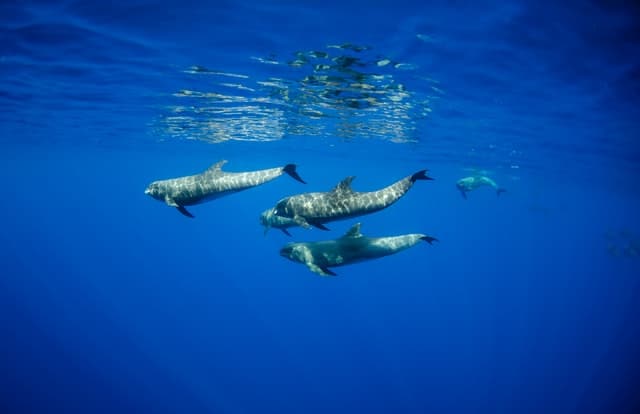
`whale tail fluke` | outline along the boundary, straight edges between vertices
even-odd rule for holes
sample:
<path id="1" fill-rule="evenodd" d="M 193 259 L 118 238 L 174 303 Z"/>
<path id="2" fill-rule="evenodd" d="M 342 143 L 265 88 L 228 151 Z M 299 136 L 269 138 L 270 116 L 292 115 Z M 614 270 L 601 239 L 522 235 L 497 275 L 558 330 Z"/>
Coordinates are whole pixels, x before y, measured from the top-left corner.
<path id="1" fill-rule="evenodd" d="M 421 236 L 420 239 L 430 244 L 430 245 L 433 244 L 434 241 L 440 241 L 437 238 L 429 236 Z"/>
<path id="2" fill-rule="evenodd" d="M 412 183 L 418 180 L 433 180 L 433 178 L 428 176 L 427 175 L 427 170 L 422 170 L 415 173 L 411 176 L 411 181 Z"/>
<path id="3" fill-rule="evenodd" d="M 287 164 L 287 165 L 283 167 L 283 172 L 287 173 L 289 175 L 294 179 L 304 184 L 306 184 L 306 183 L 299 175 L 296 170 L 296 165 L 294 164 Z"/>
<path id="4" fill-rule="evenodd" d="M 496 195 L 499 196 L 500 196 L 501 193 L 505 193 L 507 190 L 503 188 L 498 188 L 496 191 Z"/>

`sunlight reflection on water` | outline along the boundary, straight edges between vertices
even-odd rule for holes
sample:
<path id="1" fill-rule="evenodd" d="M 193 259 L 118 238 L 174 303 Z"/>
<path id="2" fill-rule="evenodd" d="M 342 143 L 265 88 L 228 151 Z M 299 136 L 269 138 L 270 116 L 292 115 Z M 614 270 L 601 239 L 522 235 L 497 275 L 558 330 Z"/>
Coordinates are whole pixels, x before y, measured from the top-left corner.
<path id="1" fill-rule="evenodd" d="M 175 104 L 167 107 L 159 119 L 159 129 L 173 138 L 205 141 L 215 143 L 227 141 L 275 141 L 288 135 L 333 136 L 344 139 L 371 139 L 386 140 L 396 143 L 417 142 L 416 123 L 430 115 L 430 98 L 443 94 L 429 77 L 418 75 L 416 65 L 405 62 L 397 62 L 373 53 L 369 47 L 346 44 L 329 46 L 323 51 L 294 52 L 292 59 L 280 59 L 274 56 L 249 58 L 259 65 L 255 73 L 265 73 L 262 67 L 267 66 L 270 74 L 266 76 L 230 73 L 194 65 L 183 72 L 199 85 L 198 90 L 184 89 L 174 93 Z"/>

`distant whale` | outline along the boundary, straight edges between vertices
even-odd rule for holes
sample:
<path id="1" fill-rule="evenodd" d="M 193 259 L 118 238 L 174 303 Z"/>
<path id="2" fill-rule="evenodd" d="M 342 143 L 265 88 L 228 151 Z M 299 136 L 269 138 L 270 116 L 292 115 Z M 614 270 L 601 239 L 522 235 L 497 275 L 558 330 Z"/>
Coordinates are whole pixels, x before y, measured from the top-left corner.
<path id="1" fill-rule="evenodd" d="M 410 234 L 388 237 L 372 238 L 363 236 L 360 232 L 361 223 L 357 223 L 339 239 L 315 242 L 288 243 L 280 251 L 280 255 L 293 261 L 305 264 L 311 271 L 324 276 L 337 276 L 328 268 L 351 264 L 394 254 L 411 247 L 423 241 L 431 244 L 436 238 L 423 234 Z"/>
<path id="2" fill-rule="evenodd" d="M 293 219 L 276 215 L 273 208 L 269 208 L 261 214 L 260 219 L 261 224 L 265 227 L 264 233 L 266 234 L 270 228 L 277 228 L 279 229 L 288 236 L 292 236 L 287 229 L 291 227 L 297 227 L 298 225 Z"/>
<path id="3" fill-rule="evenodd" d="M 260 185 L 273 180 L 285 173 L 298 181 L 305 183 L 298 174 L 294 164 L 288 164 L 282 167 L 246 172 L 225 172 L 220 169 L 228 161 L 222 160 L 200 174 L 152 182 L 145 190 L 145 194 L 149 195 L 155 199 L 166 202 L 169 206 L 175 207 L 184 215 L 188 217 L 194 217 L 185 207 L 205 202 Z"/>
<path id="4" fill-rule="evenodd" d="M 380 190 L 369 192 L 356 192 L 352 190 L 351 183 L 355 177 L 351 176 L 346 178 L 337 185 L 332 191 L 307 193 L 291 196 L 280 200 L 273 209 L 273 213 L 279 217 L 292 219 L 297 225 L 307 228 L 313 226 L 324 230 L 328 230 L 323 224 L 328 222 L 356 217 L 379 211 L 393 204 L 403 196 L 413 185 L 418 180 L 433 180 L 425 174 L 427 170 L 421 170 L 396 182 L 391 185 Z"/>
<path id="5" fill-rule="evenodd" d="M 507 190 L 503 188 L 499 187 L 497 183 L 489 177 L 481 175 L 476 175 L 463 178 L 457 181 L 456 186 L 461 193 L 464 198 L 467 199 L 467 192 L 471 191 L 484 186 L 489 186 L 496 190 L 496 194 L 499 195 Z"/>

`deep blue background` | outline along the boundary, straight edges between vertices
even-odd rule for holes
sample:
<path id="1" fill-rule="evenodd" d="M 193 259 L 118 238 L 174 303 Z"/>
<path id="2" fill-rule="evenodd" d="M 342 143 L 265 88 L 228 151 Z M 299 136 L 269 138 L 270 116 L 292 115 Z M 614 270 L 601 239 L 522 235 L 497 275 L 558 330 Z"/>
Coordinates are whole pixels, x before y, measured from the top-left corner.
<path id="1" fill-rule="evenodd" d="M 441 413 L 638 412 L 640 257 L 610 254 L 640 239 L 638 115 L 640 84 L 638 10 L 629 6 L 582 2 L 560 6 L 535 2 L 482 2 L 473 6 L 395 2 L 373 7 L 364 2 L 125 2 L 121 5 L 72 2 L 5 2 L 0 5 L 0 176 L 3 180 L 0 245 L 0 411 L 4 412 L 368 412 Z M 289 133 L 273 143 L 229 141 L 215 144 L 184 138 L 203 134 L 195 128 L 177 134 L 165 127 L 181 90 L 216 91 L 213 80 L 184 73 L 194 65 L 250 76 L 245 82 L 265 80 L 277 70 L 251 57 L 284 57 L 345 42 L 369 45 L 375 53 L 415 65 L 413 72 L 393 73 L 413 94 L 410 99 L 430 98 L 431 115 L 403 129 L 416 143 Z M 288 193 L 328 190 L 348 174 L 358 176 L 352 187 L 360 192 L 378 188 L 425 167 L 436 180 L 419 183 L 394 207 L 362 219 L 362 232 L 370 237 L 423 231 L 442 240 L 380 260 L 337 269 L 339 278 L 322 278 L 277 255 L 281 245 L 291 240 L 276 230 L 264 237 L 257 215 Z M 261 187 L 190 209 L 198 217 L 193 221 L 142 194 L 146 185 L 156 179 L 195 173 L 224 158 L 230 172 L 296 163 L 307 187 L 285 177 Z M 453 184 L 471 168 L 485 168 L 509 191 L 499 198 L 482 188 L 463 201 Z M 292 228 L 295 241 L 339 237 L 354 221 L 331 223 L 331 233 Z M 441 92 L 432 97 L 422 90 L 424 76 L 436 81 Z M 331 125 L 334 119 L 305 121 Z M 294 107 L 282 122 L 293 119 Z"/>

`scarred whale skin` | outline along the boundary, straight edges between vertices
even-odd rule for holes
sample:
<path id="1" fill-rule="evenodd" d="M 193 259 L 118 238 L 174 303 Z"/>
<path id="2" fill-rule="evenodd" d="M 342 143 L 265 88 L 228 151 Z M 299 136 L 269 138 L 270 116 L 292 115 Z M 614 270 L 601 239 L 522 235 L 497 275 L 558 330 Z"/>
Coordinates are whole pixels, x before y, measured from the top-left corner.
<path id="1" fill-rule="evenodd" d="M 145 194 L 149 195 L 155 199 L 166 202 L 167 205 L 177 208 L 183 215 L 190 217 L 194 216 L 184 207 L 202 203 L 257 186 L 273 180 L 286 173 L 298 181 L 305 183 L 297 173 L 295 164 L 291 164 L 281 167 L 245 172 L 228 172 L 222 171 L 222 166 L 228 161 L 222 160 L 213 165 L 202 173 L 194 175 L 157 181 L 152 182 L 145 190 Z"/>
<path id="2" fill-rule="evenodd" d="M 427 170 L 421 170 L 394 183 L 380 190 L 369 192 L 357 192 L 352 190 L 351 183 L 355 177 L 351 176 L 344 179 L 330 192 L 312 192 L 291 196 L 280 200 L 272 210 L 275 215 L 293 220 L 296 224 L 307 228 L 314 226 L 324 230 L 328 230 L 323 223 L 356 217 L 376 212 L 388 207 L 396 202 L 409 191 L 417 180 L 433 180 L 426 174 Z"/>

